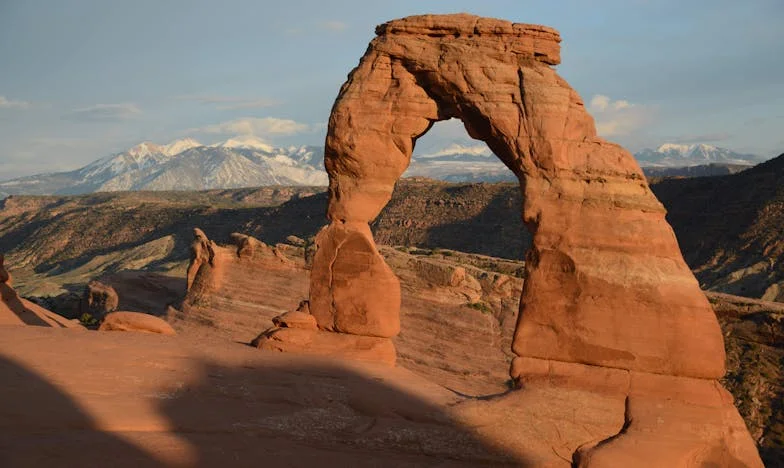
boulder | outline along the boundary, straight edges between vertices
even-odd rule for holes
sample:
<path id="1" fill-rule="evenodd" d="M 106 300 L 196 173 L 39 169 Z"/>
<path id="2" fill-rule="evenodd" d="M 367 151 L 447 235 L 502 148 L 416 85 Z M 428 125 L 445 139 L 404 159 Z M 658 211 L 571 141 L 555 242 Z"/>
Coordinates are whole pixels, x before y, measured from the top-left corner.
<path id="1" fill-rule="evenodd" d="M 109 313 L 114 312 L 119 307 L 119 298 L 117 293 L 112 286 L 95 280 L 89 282 L 84 292 L 80 305 L 80 310 L 82 314 L 88 314 L 97 319 L 101 319 Z"/>
<path id="2" fill-rule="evenodd" d="M 390 339 L 331 332 L 311 329 L 295 328 L 282 328 L 274 327 L 264 332 L 251 342 L 251 345 L 263 350 L 316 355 L 326 357 L 373 362 L 393 366 L 396 359 L 396 354 L 394 345 Z"/>
<path id="3" fill-rule="evenodd" d="M 298 309 L 294 311 L 288 312 L 273 318 L 272 321 L 276 328 L 294 328 L 314 330 L 318 329 L 317 323 L 315 317 L 309 313 L 308 302 L 306 301 L 302 301 Z"/>
<path id="4" fill-rule="evenodd" d="M 158 317 L 140 312 L 121 311 L 117 311 L 106 315 L 98 330 L 101 331 L 125 331 L 149 333 L 168 335 L 175 335 L 176 331 L 164 320 Z"/>

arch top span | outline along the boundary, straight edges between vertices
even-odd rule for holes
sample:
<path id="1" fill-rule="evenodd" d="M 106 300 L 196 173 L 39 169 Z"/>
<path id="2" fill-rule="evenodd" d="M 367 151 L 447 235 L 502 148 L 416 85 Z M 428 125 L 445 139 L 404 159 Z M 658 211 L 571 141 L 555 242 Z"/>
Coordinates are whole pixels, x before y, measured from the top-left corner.
<path id="1" fill-rule="evenodd" d="M 553 28 L 536 24 L 516 23 L 498 19 L 479 17 L 468 14 L 456 14 L 452 15 L 428 15 L 412 16 L 387 22 L 377 26 L 375 31 L 377 36 L 398 35 L 408 35 L 432 38 L 444 38 L 453 39 L 463 37 L 471 39 L 488 35 L 496 40 L 502 39 L 507 46 L 516 53 L 528 54 L 532 57 L 550 65 L 556 65 L 560 63 L 560 46 L 561 38 L 559 32 Z"/>

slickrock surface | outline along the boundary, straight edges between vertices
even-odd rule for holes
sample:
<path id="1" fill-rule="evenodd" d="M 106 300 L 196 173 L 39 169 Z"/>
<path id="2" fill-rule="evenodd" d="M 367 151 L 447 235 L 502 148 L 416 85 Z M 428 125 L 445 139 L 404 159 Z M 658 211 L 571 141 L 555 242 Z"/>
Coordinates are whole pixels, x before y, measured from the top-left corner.
<path id="1" fill-rule="evenodd" d="M 399 353 L 396 360 L 393 346 L 384 338 L 332 333 L 332 338 L 285 330 L 263 345 L 262 338 L 273 338 L 274 330 L 292 328 L 311 330 L 318 327 L 314 316 L 309 314 L 309 303 L 300 299 L 307 297 L 308 270 L 304 260 L 305 248 L 279 244 L 275 247 L 286 254 L 294 268 L 281 269 L 276 260 L 255 262 L 252 280 L 244 284 L 253 290 L 238 294 L 224 283 L 226 289 L 190 296 L 179 309 L 171 309 L 167 317 L 180 335 L 204 338 L 222 337 L 235 342 L 249 343 L 277 351 L 285 349 L 307 352 L 302 346 L 304 336 L 323 345 L 331 343 L 341 357 L 398 364 L 422 373 L 458 392 L 475 395 L 503 392 L 508 389 L 508 368 L 512 358 L 511 341 L 523 282 L 517 275 L 522 275 L 523 263 L 445 250 L 433 251 L 382 246 L 379 250 L 401 283 L 401 333 L 392 340 Z M 364 347 L 351 348 L 352 344 L 366 343 Z M 114 282 L 117 288 L 123 289 L 122 282 Z M 323 346 L 315 353 L 324 354 Z M 218 249 L 233 248 L 216 245 Z"/>
<path id="2" fill-rule="evenodd" d="M 402 296 L 401 333 L 393 340 L 398 352 L 397 364 L 457 393 L 484 397 L 508 391 L 508 368 L 512 358 L 510 348 L 523 281 L 515 276 L 524 268 L 521 263 L 445 250 L 433 251 L 411 248 L 381 246 L 379 250 L 400 280 Z M 770 467 L 782 462 L 782 426 L 784 414 L 780 402 L 783 394 L 781 367 L 784 357 L 784 335 L 776 335 L 776 324 L 781 322 L 781 306 L 769 303 L 742 303 L 742 298 L 710 295 L 723 326 L 727 342 L 729 374 L 723 381 L 735 396 L 737 405 Z M 316 319 L 303 313 L 288 313 L 276 320 L 276 312 L 263 308 L 252 309 L 226 303 L 226 309 L 209 311 L 212 317 L 230 316 L 232 320 L 200 321 L 201 313 L 180 318 L 174 323 L 180 335 L 201 340 L 224 336 L 232 341 L 249 342 L 261 328 L 276 327 L 312 329 Z M 257 271 L 261 278 L 273 277 L 282 284 L 296 283 L 305 284 L 308 272 L 304 268 L 281 271 L 272 266 L 267 272 Z M 279 290 L 257 289 L 259 304 L 281 303 Z M 475 283 L 481 285 L 481 299 L 474 301 Z M 519 414 L 535 417 L 531 409 L 518 408 Z M 593 383 L 583 385 L 582 390 L 604 387 Z M 716 391 L 710 387 L 704 397 L 707 402 Z M 462 269 L 467 273 L 463 280 L 454 282 Z M 261 323 L 249 331 L 243 323 Z M 302 263 L 302 251 L 291 261 Z M 623 393 L 625 385 L 617 385 L 616 391 Z M 561 375 L 556 382 L 568 380 Z M 558 366 L 556 362 L 550 361 L 548 366 Z M 597 368 L 586 367 L 586 373 Z M 524 392 L 531 390 L 528 382 Z"/>
<path id="3" fill-rule="evenodd" d="M 624 466 L 597 463 L 605 451 L 620 451 L 624 456 L 645 455 L 653 445 L 660 449 L 641 464 L 649 467 L 651 460 L 677 461 L 669 466 L 736 466 L 727 453 L 704 450 L 683 451 L 683 441 L 720 439 L 731 421 L 716 421 L 710 408 L 722 405 L 720 390 L 713 388 L 710 399 L 686 384 L 662 401 L 657 394 L 660 384 L 650 385 L 647 377 L 630 386 L 639 399 L 626 401 L 625 389 L 612 384 L 626 371 L 607 369 L 600 380 L 576 363 L 555 370 L 571 378 L 570 383 L 556 382 L 550 377 L 529 379 L 524 390 L 478 399 L 453 393 L 404 369 L 308 356 L 266 352 L 224 341 L 130 333 L 75 332 L 37 327 L 5 328 L 0 329 L 0 401 L 14 403 L 0 405 L 0 466 L 100 466 L 111 458 L 113 466 L 251 466 L 262 460 L 269 466 L 495 466 L 571 467 L 574 452 L 617 434 L 624 426 L 625 404 L 634 416 L 627 430 L 642 450 L 618 450 L 623 436 L 605 445 L 578 466 Z M 663 425 L 674 438 L 672 446 L 655 439 Z M 679 384 L 678 378 L 663 376 L 668 385 Z"/>
<path id="4" fill-rule="evenodd" d="M 151 333 L 166 335 L 175 335 L 176 331 L 165 320 L 148 314 L 128 311 L 118 311 L 107 314 L 98 329 L 100 331 L 121 331 Z"/>
<path id="5" fill-rule="evenodd" d="M 271 351 L 301 353 L 336 358 L 342 360 L 353 360 L 380 363 L 392 366 L 396 363 L 396 355 L 395 348 L 391 340 L 384 338 L 322 331 L 317 329 L 310 330 L 290 327 L 275 327 L 265 331 L 252 341 L 251 345 L 263 350 Z"/>

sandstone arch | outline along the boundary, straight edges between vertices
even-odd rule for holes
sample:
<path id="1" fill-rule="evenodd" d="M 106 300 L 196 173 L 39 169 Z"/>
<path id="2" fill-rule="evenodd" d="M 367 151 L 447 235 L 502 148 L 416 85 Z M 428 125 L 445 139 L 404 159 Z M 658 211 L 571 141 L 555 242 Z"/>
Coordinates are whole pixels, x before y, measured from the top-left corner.
<path id="1" fill-rule="evenodd" d="M 415 141 L 437 121 L 459 117 L 471 137 L 484 141 L 519 178 L 525 201 L 521 213 L 534 238 L 528 257 L 528 273 L 512 350 L 520 357 L 511 369 L 514 377 L 535 360 L 561 361 L 672 375 L 718 379 L 724 372 L 723 342 L 715 316 L 680 253 L 673 231 L 664 219 L 665 211 L 649 189 L 639 167 L 627 150 L 597 137 L 593 121 L 578 94 L 552 68 L 560 62 L 558 32 L 550 28 L 463 15 L 429 15 L 392 21 L 378 26 L 376 38 L 342 87 L 330 115 L 324 162 L 330 177 L 328 218 L 331 224 L 320 233 L 311 282 L 311 310 L 322 329 L 357 335 L 392 337 L 398 332 L 399 285 L 376 251 L 368 226 L 389 200 L 395 183 L 408 166 Z"/>
<path id="2" fill-rule="evenodd" d="M 400 284 L 375 247 L 369 224 L 389 200 L 396 182 L 407 167 L 415 141 L 437 121 L 455 117 L 462 120 L 470 136 L 484 141 L 519 178 L 524 197 L 523 219 L 533 235 L 533 245 L 527 256 L 527 272 L 513 344 L 514 358 L 510 374 L 524 389 L 495 398 L 456 406 L 459 420 L 491 408 L 504 416 L 477 429 L 533 466 L 615 467 L 620 466 L 763 466 L 752 440 L 727 391 L 715 380 L 724 374 L 724 343 L 714 314 L 683 259 L 663 208 L 652 194 L 635 160 L 623 148 L 599 138 L 579 96 L 551 67 L 559 63 L 559 34 L 551 28 L 462 15 L 410 17 L 385 23 L 339 93 L 330 116 L 324 161 L 330 178 L 328 217 L 331 223 L 317 235 L 311 274 L 309 309 L 316 323 L 280 316 L 277 325 L 254 340 L 254 345 L 267 350 L 304 352 L 393 363 L 395 358 L 391 338 L 399 332 Z"/>

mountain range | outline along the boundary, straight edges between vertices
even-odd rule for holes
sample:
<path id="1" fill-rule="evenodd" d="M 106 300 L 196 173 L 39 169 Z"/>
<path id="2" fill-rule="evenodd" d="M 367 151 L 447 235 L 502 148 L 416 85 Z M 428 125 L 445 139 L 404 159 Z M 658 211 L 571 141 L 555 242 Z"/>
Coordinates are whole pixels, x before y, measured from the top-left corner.
<path id="1" fill-rule="evenodd" d="M 755 155 L 737 153 L 727 149 L 705 144 L 681 144 L 665 143 L 654 149 L 644 149 L 634 154 L 641 167 L 687 167 L 712 164 L 727 164 L 753 166 L 765 160 Z"/>
<path id="2" fill-rule="evenodd" d="M 254 137 L 239 137 L 211 145 L 204 145 L 192 139 L 178 140 L 166 145 L 158 145 L 148 142 L 141 143 L 126 151 L 103 158 L 74 171 L 37 175 L 0 182 L 0 198 L 11 194 L 78 194 L 102 191 L 179 190 L 200 190 L 218 188 L 235 188 L 274 185 L 327 185 L 327 176 L 323 168 L 323 151 L 320 147 L 306 146 L 274 147 Z"/>
<path id="3" fill-rule="evenodd" d="M 109 191 L 172 190 L 198 190 L 279 185 L 298 185 L 323 186 L 329 182 L 323 166 L 323 148 L 316 146 L 275 147 L 253 136 L 245 136 L 206 146 L 188 137 L 165 145 L 143 142 L 127 150 L 95 161 L 75 171 L 34 175 L 0 182 L 0 198 L 18 194 L 78 194 Z M 422 152 L 415 152 L 405 176 L 419 176 L 454 182 L 514 180 L 514 176 L 484 143 L 467 140 L 454 142 Z M 655 149 L 645 149 L 634 155 L 649 175 L 672 175 L 670 168 L 693 168 L 674 175 L 713 175 L 723 172 L 723 166 L 733 165 L 732 172 L 762 162 L 759 157 L 704 144 L 683 145 L 667 143 Z M 704 171 L 698 166 L 711 166 Z"/>

